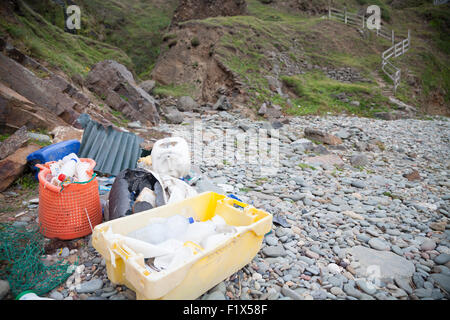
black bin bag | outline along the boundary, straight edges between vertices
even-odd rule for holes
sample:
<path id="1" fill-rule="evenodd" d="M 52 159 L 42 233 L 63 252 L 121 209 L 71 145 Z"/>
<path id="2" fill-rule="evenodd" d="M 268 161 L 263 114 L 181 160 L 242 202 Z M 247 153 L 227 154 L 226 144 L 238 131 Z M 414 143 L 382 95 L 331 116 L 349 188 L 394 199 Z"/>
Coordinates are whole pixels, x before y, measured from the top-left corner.
<path id="1" fill-rule="evenodd" d="M 126 169 L 118 174 L 111 188 L 109 195 L 109 220 L 120 218 L 133 213 L 132 207 L 136 199 L 144 188 L 147 187 L 155 192 L 156 200 L 156 205 L 157 207 L 165 204 L 164 192 L 159 181 L 154 177 L 152 173 L 146 170 L 137 168 L 139 169 Z"/>

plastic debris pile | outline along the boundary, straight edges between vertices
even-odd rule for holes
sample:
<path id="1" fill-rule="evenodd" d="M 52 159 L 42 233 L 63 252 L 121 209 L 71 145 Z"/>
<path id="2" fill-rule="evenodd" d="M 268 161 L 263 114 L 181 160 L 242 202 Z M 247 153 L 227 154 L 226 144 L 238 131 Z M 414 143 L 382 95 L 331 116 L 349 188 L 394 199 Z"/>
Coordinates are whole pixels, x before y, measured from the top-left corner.
<path id="1" fill-rule="evenodd" d="M 127 246 L 136 251 L 143 254 L 146 262 L 146 268 L 151 272 L 159 272 L 163 270 L 172 270 L 186 263 L 195 257 L 196 254 L 209 250 L 226 241 L 232 237 L 239 231 L 239 227 L 228 225 L 222 217 L 217 215 L 206 221 L 198 221 L 192 217 L 188 218 L 180 214 L 165 218 L 158 217 L 152 218 L 149 224 L 139 229 L 133 231 L 125 236 L 112 233 L 111 229 L 108 230 L 109 237 L 121 239 Z"/>
<path id="2" fill-rule="evenodd" d="M 71 274 L 74 268 L 70 264 L 59 262 L 49 266 L 42 261 L 42 257 L 44 254 L 44 237 L 36 230 L 27 230 L 23 228 L 16 228 L 9 224 L 0 224 L 0 278 L 6 278 L 10 285 L 12 293 L 16 296 L 22 292 L 29 290 L 33 290 L 36 294 L 41 295 L 50 291 L 66 280 Z"/>
<path id="3" fill-rule="evenodd" d="M 137 165 L 138 169 L 126 169 L 119 173 L 115 178 L 110 191 L 107 204 L 104 205 L 105 211 L 105 220 L 111 220 L 154 208 L 167 204 L 178 202 L 190 197 L 197 195 L 197 191 L 186 182 L 185 177 L 189 177 L 190 170 L 190 160 L 188 144 L 183 138 L 175 137 L 158 140 L 153 147 L 151 156 L 144 157 L 139 159 Z M 108 188 L 102 186 L 105 190 Z"/>
<path id="4" fill-rule="evenodd" d="M 71 153 L 63 158 L 63 159 L 52 163 L 49 165 L 51 173 L 46 176 L 46 180 L 55 186 L 59 186 L 63 184 L 74 183 L 84 183 L 89 181 L 92 177 L 87 172 L 89 169 L 89 163 L 80 161 L 78 157 L 75 153 Z"/>

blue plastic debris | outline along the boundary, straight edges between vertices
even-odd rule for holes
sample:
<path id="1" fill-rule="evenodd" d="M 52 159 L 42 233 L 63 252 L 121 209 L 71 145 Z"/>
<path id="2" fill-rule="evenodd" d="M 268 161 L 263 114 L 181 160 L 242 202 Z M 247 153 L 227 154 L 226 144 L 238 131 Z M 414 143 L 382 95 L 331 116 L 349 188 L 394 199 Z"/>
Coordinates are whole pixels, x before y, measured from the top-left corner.
<path id="1" fill-rule="evenodd" d="M 243 201 L 233 194 L 229 194 L 228 197 L 232 198 L 241 202 L 243 202 Z"/>
<path id="2" fill-rule="evenodd" d="M 75 140 L 69 140 L 50 145 L 40 149 L 32 153 L 27 156 L 27 160 L 33 172 L 36 179 L 38 178 L 39 169 L 34 165 L 39 164 L 43 164 L 47 162 L 60 160 L 67 155 L 71 153 L 77 154 L 80 148 L 80 141 L 73 139 Z"/>

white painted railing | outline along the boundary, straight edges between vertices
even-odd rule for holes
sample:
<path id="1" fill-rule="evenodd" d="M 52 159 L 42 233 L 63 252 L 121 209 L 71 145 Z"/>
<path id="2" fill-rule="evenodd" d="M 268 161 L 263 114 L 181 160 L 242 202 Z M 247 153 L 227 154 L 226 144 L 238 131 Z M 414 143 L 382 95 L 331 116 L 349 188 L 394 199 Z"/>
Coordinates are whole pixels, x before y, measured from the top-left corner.
<path id="1" fill-rule="evenodd" d="M 408 38 L 395 43 L 395 34 L 394 30 L 387 28 L 381 21 L 379 29 L 375 29 L 376 35 L 392 41 L 392 46 L 382 53 L 382 61 L 381 68 L 386 75 L 394 82 L 394 95 L 400 82 L 401 76 L 401 70 L 392 64 L 388 59 L 402 55 L 408 51 L 410 47 L 410 31 L 408 30 Z M 330 6 L 328 8 L 328 19 L 335 19 L 349 25 L 366 29 L 366 21 L 365 14 L 361 15 L 354 13 L 348 12 L 346 8 L 343 10 L 337 9 Z"/>
<path id="2" fill-rule="evenodd" d="M 391 58 L 400 56 L 404 54 L 409 50 L 410 46 L 410 31 L 408 31 L 408 38 L 403 40 L 392 46 L 388 49 L 382 53 L 382 69 L 387 76 L 393 81 L 394 85 L 394 95 L 400 82 L 401 77 L 401 73 L 400 69 L 393 65 L 389 60 Z"/>

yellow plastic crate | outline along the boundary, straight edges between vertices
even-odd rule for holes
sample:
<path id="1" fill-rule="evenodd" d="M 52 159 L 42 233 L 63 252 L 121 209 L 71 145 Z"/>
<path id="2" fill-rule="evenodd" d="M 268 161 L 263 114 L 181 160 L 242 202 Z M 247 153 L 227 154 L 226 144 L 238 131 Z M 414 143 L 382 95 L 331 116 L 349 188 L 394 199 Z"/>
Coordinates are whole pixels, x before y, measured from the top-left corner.
<path id="1" fill-rule="evenodd" d="M 112 283 L 124 285 L 136 292 L 137 300 L 150 299 L 166 299 L 170 300 L 183 299 L 187 300 L 195 299 L 249 263 L 261 248 L 264 235 L 272 229 L 272 215 L 249 205 L 213 192 L 206 192 L 196 196 L 176 203 L 163 206 L 97 225 L 94 230 L 92 242 L 95 249 L 105 258 L 108 277 Z M 192 216 L 203 221 L 210 219 L 215 215 L 219 215 L 230 225 L 242 227 L 239 232 L 225 242 L 214 248 L 197 253 L 192 261 L 169 271 L 151 272 L 145 267 L 143 255 L 134 251 L 118 240 L 113 240 L 105 236 L 107 231 L 110 227 L 113 233 L 125 235 L 148 224 L 151 218 L 158 217 L 168 217 L 177 214 L 181 214 L 187 217 Z M 235 208 L 235 204 L 244 209 Z"/>

